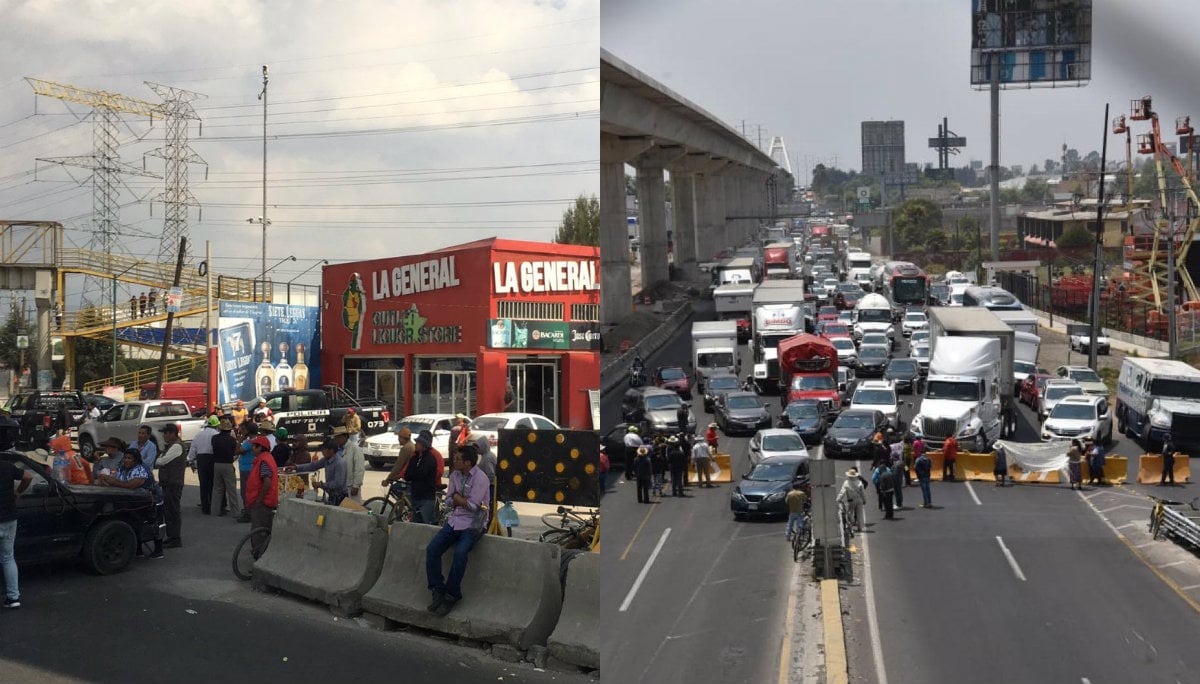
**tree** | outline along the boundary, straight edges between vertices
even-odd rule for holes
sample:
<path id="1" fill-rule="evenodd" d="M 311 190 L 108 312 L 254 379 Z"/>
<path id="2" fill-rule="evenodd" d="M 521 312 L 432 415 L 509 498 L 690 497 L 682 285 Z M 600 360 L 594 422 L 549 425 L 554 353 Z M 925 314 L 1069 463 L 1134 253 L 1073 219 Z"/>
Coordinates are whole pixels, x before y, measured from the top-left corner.
<path id="1" fill-rule="evenodd" d="M 942 221 L 942 210 L 938 205 L 928 199 L 912 199 L 904 202 L 897 208 L 894 218 L 894 227 L 902 245 L 910 248 L 919 245 L 924 245 L 929 231 L 941 227 Z"/>
<path id="2" fill-rule="evenodd" d="M 1087 229 L 1078 225 L 1069 227 L 1065 230 L 1056 242 L 1057 247 L 1063 249 L 1072 249 L 1085 248 L 1094 245 L 1095 241 L 1094 235 Z"/>
<path id="3" fill-rule="evenodd" d="M 17 374 L 21 373 L 20 363 L 21 353 L 16 344 L 17 335 L 28 335 L 30 339 L 30 348 L 24 353 L 26 364 L 31 365 L 35 360 L 35 335 L 34 322 L 23 315 L 15 305 L 8 318 L 0 329 L 0 359 L 9 369 L 14 369 Z"/>
<path id="4" fill-rule="evenodd" d="M 598 247 L 600 243 L 599 201 L 594 195 L 589 198 L 581 194 L 575 201 L 574 205 L 564 212 L 562 223 L 559 227 L 554 240 L 556 243 L 563 244 L 589 245 Z"/>
<path id="5" fill-rule="evenodd" d="M 926 251 L 930 253 L 937 253 L 945 251 L 949 242 L 947 234 L 939 228 L 932 229 L 927 232 L 925 244 Z"/>
<path id="6" fill-rule="evenodd" d="M 1036 204 L 1044 202 L 1046 197 L 1049 196 L 1049 185 L 1043 180 L 1028 177 L 1020 192 L 1021 200 L 1023 204 Z"/>
<path id="7" fill-rule="evenodd" d="M 1051 159 L 1045 159 L 1043 166 L 1045 173 L 1050 174 L 1055 172 L 1059 165 L 1055 160 Z"/>

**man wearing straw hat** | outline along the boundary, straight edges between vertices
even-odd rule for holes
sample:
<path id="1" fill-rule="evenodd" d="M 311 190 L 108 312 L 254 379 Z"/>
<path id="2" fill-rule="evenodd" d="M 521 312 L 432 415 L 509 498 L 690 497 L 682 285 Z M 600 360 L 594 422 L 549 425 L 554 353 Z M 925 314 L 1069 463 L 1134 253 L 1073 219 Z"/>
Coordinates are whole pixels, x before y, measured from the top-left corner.
<path id="1" fill-rule="evenodd" d="M 219 434 L 212 438 L 214 487 L 212 496 L 218 504 L 220 517 L 230 513 L 235 517 L 242 516 L 242 502 L 237 488 L 238 476 L 234 463 L 237 458 L 238 444 L 237 440 L 231 433 L 233 426 L 229 418 L 222 418 L 218 425 Z"/>
<path id="2" fill-rule="evenodd" d="M 863 483 L 859 476 L 858 469 L 851 467 L 845 474 L 846 478 L 837 497 L 837 501 L 844 507 L 845 513 L 850 520 L 854 522 L 856 531 L 862 532 L 864 525 L 865 492 Z"/>

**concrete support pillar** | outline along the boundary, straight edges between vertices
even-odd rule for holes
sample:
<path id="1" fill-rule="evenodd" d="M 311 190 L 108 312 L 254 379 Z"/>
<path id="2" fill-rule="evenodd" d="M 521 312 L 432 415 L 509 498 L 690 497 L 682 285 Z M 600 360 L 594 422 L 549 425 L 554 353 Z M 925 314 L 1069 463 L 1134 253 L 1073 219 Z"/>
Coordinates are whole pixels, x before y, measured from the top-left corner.
<path id="1" fill-rule="evenodd" d="M 601 325 L 615 325 L 629 315 L 632 309 L 631 266 L 626 210 L 625 162 L 651 147 L 652 143 L 645 138 L 622 138 L 613 134 L 601 133 L 600 245 L 601 249 Z"/>
<path id="2" fill-rule="evenodd" d="M 697 243 L 701 261 L 707 260 L 717 253 L 733 245 L 726 231 L 726 212 L 724 182 L 720 172 L 712 171 L 696 175 L 697 233 Z"/>
<path id="3" fill-rule="evenodd" d="M 666 165 L 686 154 L 682 147 L 674 146 L 652 147 L 632 161 L 637 174 L 636 182 L 638 202 L 638 221 L 640 234 L 639 257 L 643 290 L 650 290 L 660 283 L 668 280 L 667 228 L 664 171 Z"/>
<path id="4" fill-rule="evenodd" d="M 697 260 L 695 193 L 696 178 L 694 174 L 672 171 L 671 176 L 673 219 L 674 260 L 677 267 L 686 268 L 693 267 Z"/>

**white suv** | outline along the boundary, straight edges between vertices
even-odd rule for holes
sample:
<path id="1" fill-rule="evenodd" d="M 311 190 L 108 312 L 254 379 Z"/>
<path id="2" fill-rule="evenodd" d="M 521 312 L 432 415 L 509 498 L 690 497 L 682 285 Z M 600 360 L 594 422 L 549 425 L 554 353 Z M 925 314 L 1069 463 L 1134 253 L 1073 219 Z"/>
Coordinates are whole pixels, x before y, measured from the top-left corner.
<path id="1" fill-rule="evenodd" d="M 919 330 L 928 330 L 928 318 L 924 312 L 916 311 L 908 311 L 905 315 L 902 321 L 902 334 L 906 337 Z"/>
<path id="2" fill-rule="evenodd" d="M 882 411 L 886 416 L 889 422 L 896 430 L 900 431 L 899 401 L 892 382 L 884 380 L 863 380 L 858 383 L 851 400 L 849 409 L 866 409 Z"/>
<path id="3" fill-rule="evenodd" d="M 1076 382 L 1069 380 L 1048 380 L 1038 396 L 1038 414 L 1039 420 L 1045 420 L 1059 401 L 1070 396 L 1082 396 L 1084 392 L 1083 388 Z"/>
<path id="4" fill-rule="evenodd" d="M 1062 398 L 1052 409 L 1041 430 L 1041 441 L 1049 441 L 1079 439 L 1084 440 L 1091 439 L 1107 445 L 1111 444 L 1113 431 L 1112 417 L 1107 398 L 1094 395 L 1079 395 Z"/>

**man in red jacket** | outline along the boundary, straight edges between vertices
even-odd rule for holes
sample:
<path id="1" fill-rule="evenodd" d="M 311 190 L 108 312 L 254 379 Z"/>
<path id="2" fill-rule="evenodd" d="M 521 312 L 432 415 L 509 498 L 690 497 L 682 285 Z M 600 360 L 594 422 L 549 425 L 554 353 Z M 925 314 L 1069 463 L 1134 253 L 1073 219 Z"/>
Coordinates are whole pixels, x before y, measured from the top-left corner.
<path id="1" fill-rule="evenodd" d="M 955 481 L 955 466 L 958 449 L 958 442 L 952 434 L 944 443 L 943 448 L 943 481 Z"/>
<path id="2" fill-rule="evenodd" d="M 275 462 L 270 452 L 270 441 L 265 437 L 259 436 L 250 441 L 254 459 L 246 483 L 246 499 L 250 506 L 250 515 L 251 529 L 264 528 L 271 529 L 274 512 L 278 505 L 278 474 Z M 257 536 L 252 538 L 253 550 L 256 559 L 265 549 L 266 539 Z"/>

